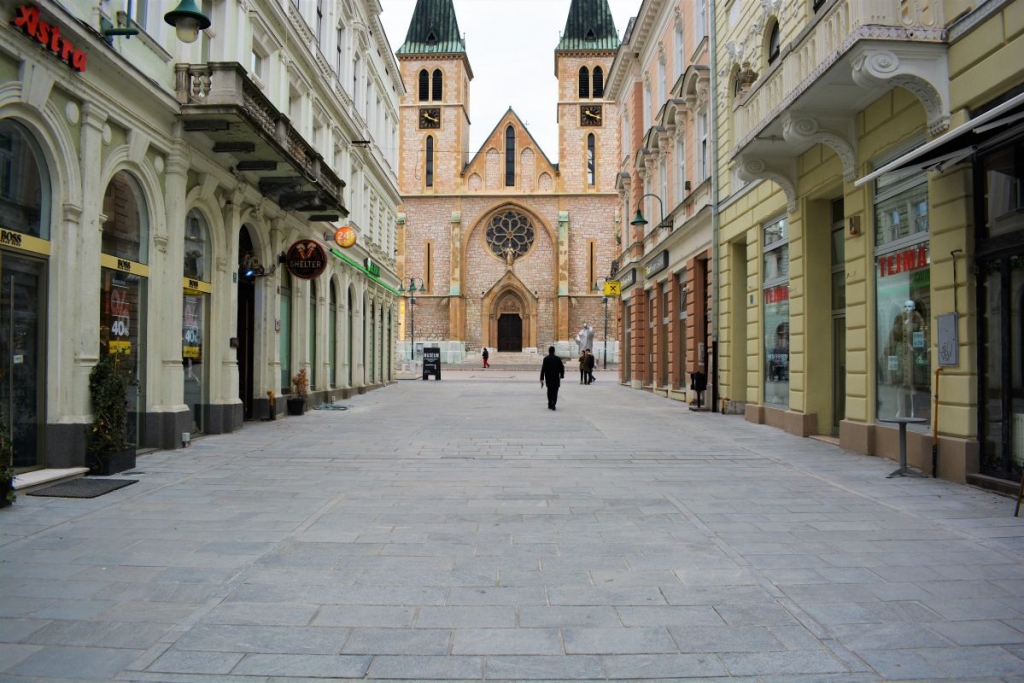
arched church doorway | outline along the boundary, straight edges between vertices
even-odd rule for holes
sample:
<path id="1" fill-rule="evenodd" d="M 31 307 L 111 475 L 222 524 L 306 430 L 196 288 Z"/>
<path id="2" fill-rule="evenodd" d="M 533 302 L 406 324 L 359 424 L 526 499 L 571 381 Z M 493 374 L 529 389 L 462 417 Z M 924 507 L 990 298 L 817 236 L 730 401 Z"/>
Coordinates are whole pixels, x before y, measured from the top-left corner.
<path id="1" fill-rule="evenodd" d="M 522 339 L 522 317 L 518 314 L 505 313 L 500 315 L 498 322 L 498 351 L 521 352 L 523 348 Z"/>

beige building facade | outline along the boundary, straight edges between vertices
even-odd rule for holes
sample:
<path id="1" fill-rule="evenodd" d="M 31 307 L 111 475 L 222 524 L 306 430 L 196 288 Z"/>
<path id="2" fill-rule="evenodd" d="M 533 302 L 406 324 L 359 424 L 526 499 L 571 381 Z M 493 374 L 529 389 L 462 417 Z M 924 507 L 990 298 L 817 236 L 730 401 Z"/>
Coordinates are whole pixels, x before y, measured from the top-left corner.
<path id="1" fill-rule="evenodd" d="M 1021 166 L 1004 161 L 1017 148 L 1011 114 L 1024 79 L 1020 59 L 1022 2 L 854 2 L 847 0 L 764 3 L 737 1 L 717 4 L 719 88 L 715 94 L 719 139 L 719 334 L 723 407 L 799 435 L 833 435 L 844 448 L 895 458 L 899 452 L 896 423 L 907 421 L 909 464 L 950 479 L 1019 479 L 1022 449 L 1016 447 L 1016 405 L 1008 388 L 1020 382 L 1012 342 L 1021 311 L 1012 264 L 1019 258 L 1013 235 L 1021 226 L 1012 216 Z M 993 196 L 994 173 L 1002 184 Z"/>

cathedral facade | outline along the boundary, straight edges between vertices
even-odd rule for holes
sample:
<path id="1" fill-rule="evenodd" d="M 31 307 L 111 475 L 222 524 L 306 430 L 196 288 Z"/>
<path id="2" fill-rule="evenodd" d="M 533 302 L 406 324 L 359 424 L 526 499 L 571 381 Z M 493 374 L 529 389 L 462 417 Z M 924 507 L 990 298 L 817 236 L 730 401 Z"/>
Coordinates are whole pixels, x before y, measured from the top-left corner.
<path id="1" fill-rule="evenodd" d="M 615 107 L 604 99 L 604 82 L 619 43 L 607 0 L 573 0 L 563 34 L 555 50 L 558 99 L 559 163 L 552 163 L 512 107 L 499 119 L 478 151 L 471 154 L 469 104 L 473 73 L 451 0 L 418 0 L 405 42 L 396 53 L 406 91 L 400 102 L 400 137 L 399 184 L 403 203 L 398 216 L 398 266 L 407 295 L 400 320 L 398 356 L 406 359 L 424 344 L 441 346 L 447 362 L 454 362 L 485 347 L 499 351 L 522 352 L 558 344 L 561 353 L 576 352 L 570 343 L 585 322 L 596 329 L 598 343 L 603 342 L 605 306 L 600 289 L 620 248 L 620 204 L 615 186 L 619 128 Z"/>

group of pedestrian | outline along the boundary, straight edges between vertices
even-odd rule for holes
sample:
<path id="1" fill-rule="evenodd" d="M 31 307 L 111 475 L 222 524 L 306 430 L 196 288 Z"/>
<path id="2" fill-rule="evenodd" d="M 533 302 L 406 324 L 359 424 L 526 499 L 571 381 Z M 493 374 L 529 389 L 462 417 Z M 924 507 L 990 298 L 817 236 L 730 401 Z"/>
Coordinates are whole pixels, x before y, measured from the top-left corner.
<path id="1" fill-rule="evenodd" d="M 596 365 L 596 359 L 590 349 L 584 349 L 579 358 L 580 384 L 584 384 L 589 385 L 596 381 L 593 372 Z"/>

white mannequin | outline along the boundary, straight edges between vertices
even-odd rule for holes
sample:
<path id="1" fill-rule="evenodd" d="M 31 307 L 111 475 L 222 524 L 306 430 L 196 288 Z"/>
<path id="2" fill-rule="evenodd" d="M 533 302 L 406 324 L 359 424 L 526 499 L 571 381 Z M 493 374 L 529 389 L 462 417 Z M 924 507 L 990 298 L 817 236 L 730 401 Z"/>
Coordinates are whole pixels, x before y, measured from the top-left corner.
<path id="1" fill-rule="evenodd" d="M 914 377 L 915 355 L 913 343 L 914 333 L 922 330 L 922 315 L 916 311 L 915 303 L 911 300 L 906 300 L 897 322 L 901 329 L 892 331 L 899 336 L 894 349 L 897 359 L 897 365 L 901 376 L 897 385 L 897 408 L 896 417 L 902 417 L 909 401 L 909 417 L 915 417 L 913 396 L 914 392 L 913 375 Z"/>

